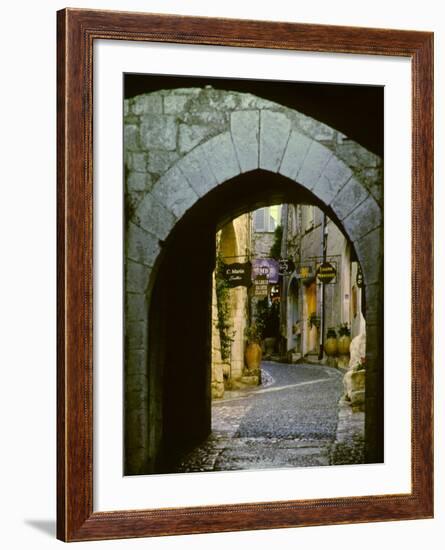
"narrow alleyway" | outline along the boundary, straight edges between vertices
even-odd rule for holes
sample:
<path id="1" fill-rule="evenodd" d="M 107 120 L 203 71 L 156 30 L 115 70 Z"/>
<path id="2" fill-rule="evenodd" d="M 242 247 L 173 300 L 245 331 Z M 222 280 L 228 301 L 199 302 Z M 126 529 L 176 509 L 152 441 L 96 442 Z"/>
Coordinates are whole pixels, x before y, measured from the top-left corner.
<path id="1" fill-rule="evenodd" d="M 342 376 L 338 370 L 318 365 L 286 364 L 271 362 L 262 362 L 263 385 L 259 387 L 236 391 L 227 391 L 224 399 L 214 401 L 212 405 L 212 433 L 206 441 L 186 456 L 177 469 L 178 472 L 255 469 L 328 465 L 328 445 L 334 441 L 337 425 L 337 405 L 342 392 Z"/>

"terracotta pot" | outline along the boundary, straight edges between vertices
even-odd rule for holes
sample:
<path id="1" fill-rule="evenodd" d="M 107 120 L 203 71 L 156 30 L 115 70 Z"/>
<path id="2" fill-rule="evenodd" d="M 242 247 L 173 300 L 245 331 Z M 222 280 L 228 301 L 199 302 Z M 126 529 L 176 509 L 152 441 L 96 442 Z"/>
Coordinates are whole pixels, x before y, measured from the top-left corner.
<path id="1" fill-rule="evenodd" d="M 338 353 L 341 355 L 348 355 L 349 353 L 351 340 L 350 336 L 343 335 L 338 338 Z"/>
<path id="2" fill-rule="evenodd" d="M 338 347 L 337 338 L 332 337 L 328 337 L 325 342 L 324 349 L 327 355 L 329 356 L 333 356 L 337 355 L 338 349 Z"/>
<path id="3" fill-rule="evenodd" d="M 262 352 L 261 347 L 258 343 L 254 342 L 249 342 L 246 347 L 245 354 L 245 358 L 247 366 L 249 371 L 259 371 L 262 356 Z"/>

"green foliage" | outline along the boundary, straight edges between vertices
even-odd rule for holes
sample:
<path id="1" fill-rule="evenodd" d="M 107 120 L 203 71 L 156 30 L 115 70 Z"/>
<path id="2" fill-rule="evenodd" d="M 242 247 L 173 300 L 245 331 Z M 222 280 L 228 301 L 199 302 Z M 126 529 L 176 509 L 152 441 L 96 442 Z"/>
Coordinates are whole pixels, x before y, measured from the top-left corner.
<path id="1" fill-rule="evenodd" d="M 221 357 L 223 361 L 229 361 L 230 359 L 231 347 L 234 340 L 235 332 L 230 330 L 231 326 L 230 319 L 231 319 L 230 310 L 230 288 L 223 276 L 223 272 L 224 262 L 218 254 L 216 263 L 215 284 L 216 290 L 218 319 L 216 325 L 220 335 Z"/>
<path id="2" fill-rule="evenodd" d="M 261 326 L 257 323 L 253 322 L 250 326 L 246 327 L 244 333 L 246 340 L 250 343 L 256 342 L 257 343 L 261 343 L 263 330 Z"/>
<path id="3" fill-rule="evenodd" d="M 308 324 L 309 328 L 312 328 L 314 326 L 317 328 L 319 328 L 321 323 L 320 319 L 315 312 L 313 312 L 308 319 Z"/>
<path id="4" fill-rule="evenodd" d="M 339 336 L 350 336 L 351 332 L 349 327 L 347 323 L 341 323 L 338 329 Z"/>
<path id="5" fill-rule="evenodd" d="M 283 229 L 281 225 L 279 225 L 275 228 L 274 235 L 274 241 L 270 250 L 270 256 L 275 259 L 278 260 L 281 256 L 281 248 L 283 233 Z"/>
<path id="6" fill-rule="evenodd" d="M 278 302 L 273 302 L 271 305 L 267 297 L 257 302 L 256 307 L 256 322 L 261 333 L 261 338 L 272 337 L 279 337 L 280 321 L 280 307 Z"/>
<path id="7" fill-rule="evenodd" d="M 337 336 L 336 332 L 334 327 L 329 327 L 327 331 L 326 337 L 329 338 L 336 338 Z"/>

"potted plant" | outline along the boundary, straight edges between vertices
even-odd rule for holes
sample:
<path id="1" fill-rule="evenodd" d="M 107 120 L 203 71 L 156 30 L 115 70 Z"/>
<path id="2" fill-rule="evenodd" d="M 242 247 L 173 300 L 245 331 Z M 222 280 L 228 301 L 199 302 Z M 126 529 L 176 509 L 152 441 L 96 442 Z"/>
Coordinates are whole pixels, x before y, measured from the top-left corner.
<path id="1" fill-rule="evenodd" d="M 324 344 L 324 349 L 327 355 L 331 357 L 337 355 L 338 349 L 337 335 L 334 327 L 329 327 L 327 331 L 325 345 Z"/>
<path id="2" fill-rule="evenodd" d="M 321 323 L 320 319 L 314 311 L 313 313 L 311 313 L 308 319 L 308 325 L 310 329 L 313 327 L 319 328 Z"/>
<path id="3" fill-rule="evenodd" d="M 245 336 L 247 341 L 246 345 L 245 354 L 245 358 L 248 370 L 251 372 L 255 372 L 259 370 L 262 357 L 261 341 L 262 339 L 262 330 L 259 324 L 254 322 L 250 326 L 246 327 L 245 332 Z"/>
<path id="4" fill-rule="evenodd" d="M 351 337 L 350 339 L 351 332 L 349 327 L 347 323 L 342 323 L 339 327 L 338 332 L 339 336 L 338 341 L 338 353 L 341 355 L 348 355 L 351 342 Z"/>

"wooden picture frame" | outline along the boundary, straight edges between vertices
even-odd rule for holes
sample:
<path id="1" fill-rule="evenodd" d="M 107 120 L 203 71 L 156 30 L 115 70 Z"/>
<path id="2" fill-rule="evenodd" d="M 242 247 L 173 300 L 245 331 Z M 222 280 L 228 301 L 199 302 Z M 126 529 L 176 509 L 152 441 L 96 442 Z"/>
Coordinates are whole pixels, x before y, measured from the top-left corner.
<path id="1" fill-rule="evenodd" d="M 425 32 L 238 20 L 69 9 L 57 13 L 58 47 L 57 141 L 58 145 L 58 387 L 57 537 L 65 541 L 75 541 L 259 529 L 424 518 L 433 516 L 433 320 L 433 34 Z M 411 493 L 402 494 L 284 501 L 179 508 L 93 512 L 93 155 L 93 42 L 98 39 L 279 49 L 286 50 L 408 57 L 412 64 L 412 365 Z"/>

